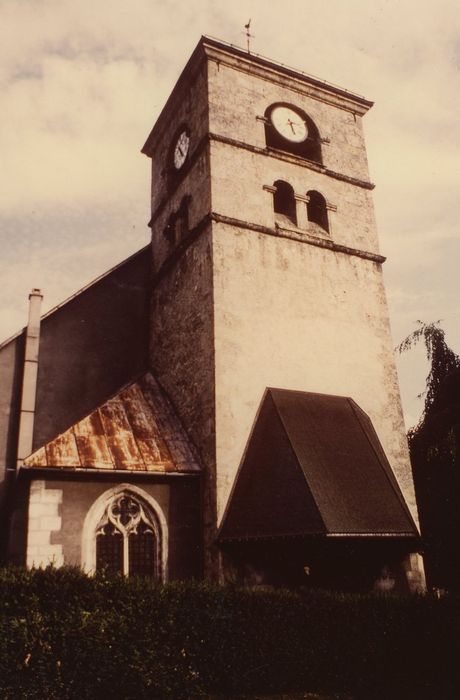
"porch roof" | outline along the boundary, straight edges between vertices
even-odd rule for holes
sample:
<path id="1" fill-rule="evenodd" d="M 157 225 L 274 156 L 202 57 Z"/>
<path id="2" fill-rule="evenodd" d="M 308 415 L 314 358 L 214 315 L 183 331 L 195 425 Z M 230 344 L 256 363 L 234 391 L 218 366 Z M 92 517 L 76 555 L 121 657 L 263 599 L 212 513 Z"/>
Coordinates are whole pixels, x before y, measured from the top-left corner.
<path id="1" fill-rule="evenodd" d="M 279 389 L 267 389 L 246 448 L 219 534 L 220 542 L 233 540 L 313 535 L 359 537 L 418 537 L 418 532 L 370 419 L 351 398 Z"/>
<path id="2" fill-rule="evenodd" d="M 200 466 L 185 432 L 172 406 L 151 373 L 147 373 L 124 388 L 85 417 L 47 443 L 24 460 L 24 466 L 34 468 L 60 468 L 143 471 L 164 473 L 169 472 L 200 472 Z"/>

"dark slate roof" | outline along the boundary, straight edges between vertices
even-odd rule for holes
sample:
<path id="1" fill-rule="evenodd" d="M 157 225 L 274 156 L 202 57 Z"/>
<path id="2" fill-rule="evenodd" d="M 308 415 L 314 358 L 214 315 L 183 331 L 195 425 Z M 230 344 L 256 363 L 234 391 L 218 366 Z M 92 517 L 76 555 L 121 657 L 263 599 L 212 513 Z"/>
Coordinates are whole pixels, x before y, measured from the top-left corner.
<path id="1" fill-rule="evenodd" d="M 264 396 L 240 467 L 219 534 L 220 541 L 277 537 L 321 535 L 328 536 L 382 536 L 417 537 L 418 533 L 370 419 L 351 398 L 269 388 Z"/>
<path id="2" fill-rule="evenodd" d="M 28 457 L 24 462 L 24 466 L 34 468 L 52 467 L 81 469 L 146 471 L 153 472 L 197 472 L 200 468 L 186 435 L 170 403 L 151 374 L 147 373 L 138 380 L 123 388 L 120 392 Z"/>

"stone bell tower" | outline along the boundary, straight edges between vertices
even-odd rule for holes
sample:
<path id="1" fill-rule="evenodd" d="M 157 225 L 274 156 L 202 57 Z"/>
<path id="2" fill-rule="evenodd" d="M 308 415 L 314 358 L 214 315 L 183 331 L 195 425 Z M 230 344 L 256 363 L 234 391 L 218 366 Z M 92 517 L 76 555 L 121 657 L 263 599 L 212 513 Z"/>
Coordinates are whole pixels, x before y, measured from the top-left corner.
<path id="1" fill-rule="evenodd" d="M 208 574 L 216 568 L 217 556 L 213 544 L 265 387 L 352 397 L 370 417 L 415 522 L 417 514 L 394 361 L 382 272 L 383 258 L 379 251 L 361 119 L 373 103 L 352 93 L 204 36 L 184 69 L 142 151 L 152 159 L 152 245 L 153 265 L 150 362 L 160 382 L 168 393 L 200 455 L 206 470 L 204 493 L 204 524 Z"/>

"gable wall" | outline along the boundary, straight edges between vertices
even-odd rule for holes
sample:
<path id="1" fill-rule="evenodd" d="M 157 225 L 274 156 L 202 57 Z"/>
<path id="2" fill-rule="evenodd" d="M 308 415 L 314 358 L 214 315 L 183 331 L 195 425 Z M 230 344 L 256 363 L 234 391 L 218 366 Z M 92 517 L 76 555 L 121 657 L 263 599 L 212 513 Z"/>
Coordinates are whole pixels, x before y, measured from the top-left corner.
<path id="1" fill-rule="evenodd" d="M 147 368 L 148 304 L 147 290 L 150 266 L 149 249 L 144 249 L 43 319 L 41 331 L 34 440 L 34 449 L 51 439 L 88 413 L 122 386 Z M 22 373 L 24 333 L 0 348 L 0 377 L 2 389 L 0 396 L 0 480 L 3 480 L 6 467 L 15 467 Z"/>

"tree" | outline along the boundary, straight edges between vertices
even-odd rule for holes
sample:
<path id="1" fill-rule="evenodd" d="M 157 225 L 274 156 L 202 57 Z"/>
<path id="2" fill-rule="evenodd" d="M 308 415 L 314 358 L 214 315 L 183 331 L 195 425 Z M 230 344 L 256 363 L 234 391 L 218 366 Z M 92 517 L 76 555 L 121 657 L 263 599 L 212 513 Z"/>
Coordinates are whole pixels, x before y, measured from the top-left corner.
<path id="1" fill-rule="evenodd" d="M 423 341 L 431 368 L 426 379 L 425 400 L 423 412 L 418 424 L 408 432 L 408 438 L 420 519 L 421 531 L 425 549 L 425 564 L 429 586 L 460 591 L 460 357 L 447 346 L 445 339 L 445 334 L 438 321 L 428 324 L 418 321 L 419 327 L 398 346 L 399 353 L 406 351 Z"/>

